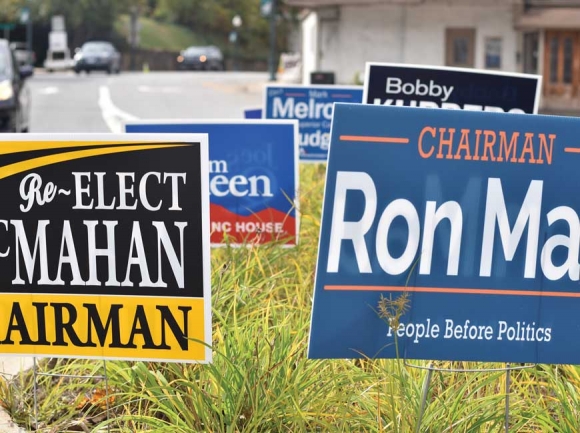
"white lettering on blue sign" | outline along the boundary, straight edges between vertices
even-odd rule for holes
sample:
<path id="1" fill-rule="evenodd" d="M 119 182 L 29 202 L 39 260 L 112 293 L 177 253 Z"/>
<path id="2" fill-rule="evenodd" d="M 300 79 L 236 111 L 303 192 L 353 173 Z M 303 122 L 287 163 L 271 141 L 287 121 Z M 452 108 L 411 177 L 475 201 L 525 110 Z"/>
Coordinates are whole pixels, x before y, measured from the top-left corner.
<path id="1" fill-rule="evenodd" d="M 273 118 L 280 118 L 291 119 L 295 118 L 300 120 L 307 119 L 325 119 L 329 120 L 332 118 L 333 102 L 317 102 L 313 99 L 309 99 L 308 103 L 304 102 L 296 102 L 292 96 L 284 100 L 278 96 L 273 99 Z"/>
<path id="2" fill-rule="evenodd" d="M 330 273 L 338 273 L 343 241 L 351 242 L 355 253 L 355 260 L 359 273 L 373 273 L 370 254 L 374 255 L 383 272 L 392 275 L 399 275 L 410 270 L 420 251 L 419 275 L 430 275 L 435 231 L 442 220 L 448 220 L 450 224 L 449 248 L 446 275 L 458 276 L 463 230 L 463 214 L 460 204 L 454 201 L 448 201 L 438 205 L 433 200 L 425 203 L 425 216 L 422 225 L 416 206 L 408 200 L 401 198 L 393 200 L 381 211 L 377 222 L 378 200 L 374 179 L 366 172 L 337 171 L 326 271 Z M 513 227 L 510 225 L 500 178 L 488 178 L 479 277 L 491 277 L 497 230 L 506 262 L 512 261 L 523 238 L 523 232 L 527 230 L 525 253 L 524 278 L 535 279 L 538 258 L 542 202 L 543 180 L 531 180 Z M 541 271 L 547 279 L 554 281 L 567 276 L 574 282 L 580 279 L 579 253 L 580 249 L 580 220 L 577 213 L 570 207 L 558 206 L 545 215 L 549 226 L 560 220 L 568 224 L 570 235 L 555 234 L 546 240 L 540 251 Z M 396 258 L 391 254 L 387 241 L 391 225 L 396 218 L 403 218 L 409 228 L 404 252 Z M 345 217 L 349 191 L 358 191 L 364 195 L 364 205 L 361 218 L 357 221 L 348 221 Z M 567 248 L 568 257 L 564 263 L 556 265 L 552 260 L 553 251 L 558 247 Z M 375 251 L 370 252 L 365 237 L 374 228 L 375 237 Z"/>
<path id="3" fill-rule="evenodd" d="M 418 78 L 415 83 L 409 82 L 403 83 L 402 79 L 394 77 L 389 77 L 386 81 L 386 94 L 399 94 L 423 96 L 440 97 L 443 102 L 447 101 L 453 92 L 454 87 L 450 86 L 438 85 L 432 80 L 429 81 L 428 85 L 424 83 Z"/>

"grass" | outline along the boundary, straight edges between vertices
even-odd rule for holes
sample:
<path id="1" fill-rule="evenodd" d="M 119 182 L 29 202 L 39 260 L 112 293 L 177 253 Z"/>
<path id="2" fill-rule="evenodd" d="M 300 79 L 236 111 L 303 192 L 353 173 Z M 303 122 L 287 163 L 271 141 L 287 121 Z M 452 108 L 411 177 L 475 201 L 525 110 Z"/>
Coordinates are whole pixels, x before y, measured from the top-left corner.
<path id="1" fill-rule="evenodd" d="M 175 51 L 180 51 L 192 45 L 205 45 L 211 43 L 205 36 L 198 35 L 185 27 L 173 24 L 159 22 L 149 18 L 141 17 L 139 21 L 141 25 L 140 40 L 140 47 L 148 49 Z M 115 25 L 115 30 L 121 35 L 127 38 L 129 31 L 129 15 L 121 15 Z"/>
<path id="2" fill-rule="evenodd" d="M 70 379 L 43 377 L 39 378 L 39 432 L 91 431 L 135 432 L 148 431 L 178 433 L 197 431 L 220 432 L 350 432 L 354 431 L 412 433 L 417 431 L 422 390 L 427 370 L 410 367 L 401 360 L 310 360 L 306 358 L 324 172 L 322 164 L 301 166 L 301 244 L 292 250 L 272 246 L 236 249 L 225 248 L 212 250 L 213 330 L 214 363 L 210 365 L 171 364 L 138 362 L 108 362 L 110 420 L 105 419 L 105 384 L 102 379 Z M 503 432 L 507 376 L 500 372 L 457 373 L 435 371 L 433 375 L 420 432 Z M 580 432 L 580 369 L 575 366 L 540 366 L 512 372 L 510 403 L 510 432 Z M 20 425 L 31 428 L 33 424 L 32 378 L 29 372 L 10 381 L 0 381 L 0 402 Z M 39 369 L 94 377 L 102 374 L 102 362 L 79 360 L 59 361 L 50 366 L 45 359 Z M 499 367 L 503 365 L 438 362 L 435 366 L 445 368 Z M 401 308 L 395 303 L 386 303 L 384 311 Z"/>

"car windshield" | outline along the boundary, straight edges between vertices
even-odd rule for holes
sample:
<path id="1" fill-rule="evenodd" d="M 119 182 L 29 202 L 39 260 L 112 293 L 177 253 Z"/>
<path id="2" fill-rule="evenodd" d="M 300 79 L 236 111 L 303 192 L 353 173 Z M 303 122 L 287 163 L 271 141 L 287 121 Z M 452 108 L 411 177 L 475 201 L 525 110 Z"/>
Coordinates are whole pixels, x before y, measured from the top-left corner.
<path id="1" fill-rule="evenodd" d="M 97 53 L 105 51 L 111 51 L 111 47 L 109 44 L 103 43 L 91 43 L 87 44 L 82 45 L 82 52 L 86 54 L 90 54 Z"/>
<path id="2" fill-rule="evenodd" d="M 186 50 L 185 54 L 191 56 L 195 56 L 200 55 L 207 54 L 207 49 L 203 47 L 191 47 Z"/>

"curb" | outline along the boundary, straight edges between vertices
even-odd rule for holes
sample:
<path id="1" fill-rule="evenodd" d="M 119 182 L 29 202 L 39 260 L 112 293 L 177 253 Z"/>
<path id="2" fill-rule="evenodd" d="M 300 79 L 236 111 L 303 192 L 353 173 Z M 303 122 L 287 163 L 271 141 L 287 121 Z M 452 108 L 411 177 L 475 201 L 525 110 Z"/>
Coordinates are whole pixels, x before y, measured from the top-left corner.
<path id="1" fill-rule="evenodd" d="M 32 357 L 25 357 L 13 356 L 11 357 L 0 357 L 0 372 L 6 376 L 13 376 L 32 367 L 34 362 Z M 0 433 L 24 433 L 27 431 L 15 424 L 4 408 L 0 407 Z"/>
<path id="2" fill-rule="evenodd" d="M 27 431 L 20 427 L 13 422 L 10 416 L 4 409 L 0 408 L 0 433 L 24 433 Z"/>

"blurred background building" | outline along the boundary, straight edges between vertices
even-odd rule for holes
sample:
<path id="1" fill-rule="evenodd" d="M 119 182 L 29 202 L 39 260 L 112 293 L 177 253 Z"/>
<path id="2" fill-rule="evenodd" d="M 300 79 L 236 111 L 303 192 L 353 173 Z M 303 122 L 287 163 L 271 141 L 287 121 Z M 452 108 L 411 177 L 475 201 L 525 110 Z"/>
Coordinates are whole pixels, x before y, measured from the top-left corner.
<path id="1" fill-rule="evenodd" d="M 286 0 L 286 4 L 303 9 L 300 30 L 303 83 L 309 82 L 311 71 L 334 71 L 338 83 L 348 83 L 361 80 L 366 61 L 387 62 L 463 67 L 541 74 L 543 78 L 543 108 L 580 109 L 580 1 L 574 0 Z"/>

